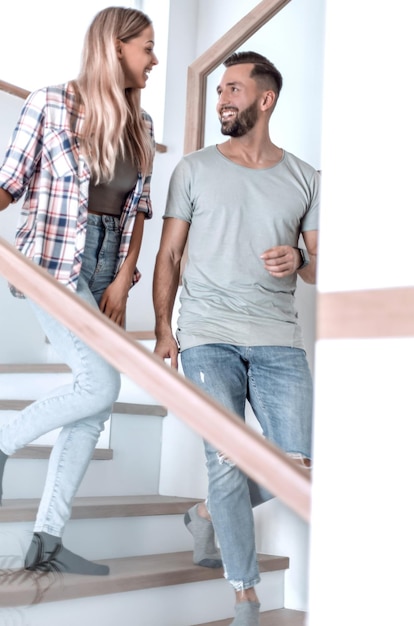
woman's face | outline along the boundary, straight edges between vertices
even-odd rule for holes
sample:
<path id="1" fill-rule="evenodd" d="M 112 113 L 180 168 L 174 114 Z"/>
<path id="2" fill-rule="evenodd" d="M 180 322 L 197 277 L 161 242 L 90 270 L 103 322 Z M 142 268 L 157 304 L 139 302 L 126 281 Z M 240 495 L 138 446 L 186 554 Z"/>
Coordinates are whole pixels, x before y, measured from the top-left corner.
<path id="1" fill-rule="evenodd" d="M 158 60 L 154 53 L 154 31 L 152 25 L 149 25 L 140 35 L 126 42 L 117 41 L 117 53 L 124 73 L 125 83 L 125 88 L 145 88 L 149 73 L 154 65 L 158 64 Z"/>

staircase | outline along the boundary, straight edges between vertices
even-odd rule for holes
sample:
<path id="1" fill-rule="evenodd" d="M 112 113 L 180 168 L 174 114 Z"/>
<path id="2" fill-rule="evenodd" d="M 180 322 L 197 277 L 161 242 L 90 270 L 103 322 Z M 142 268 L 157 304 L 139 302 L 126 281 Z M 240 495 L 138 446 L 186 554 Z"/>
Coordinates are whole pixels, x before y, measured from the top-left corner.
<path id="1" fill-rule="evenodd" d="M 108 444 L 102 443 L 97 448 L 74 503 L 72 517 L 65 530 L 64 541 L 66 547 L 90 559 L 110 565 L 110 575 L 102 577 L 45 575 L 25 572 L 21 569 L 31 535 L 52 442 L 42 442 L 29 446 L 7 461 L 4 480 L 4 504 L 0 511 L 0 624 L 42 626 L 55 623 L 64 626 L 99 624 L 103 626 L 183 626 L 208 625 L 225 626 L 232 621 L 234 595 L 221 570 L 212 570 L 192 565 L 192 539 L 183 523 L 183 514 L 200 498 L 160 495 L 160 470 L 166 410 L 123 377 L 120 398 L 114 407 Z M 53 363 L 34 366 L 0 366 L 0 417 L 21 409 L 53 378 L 52 387 L 60 377 L 64 383 L 70 375 L 65 366 Z M 288 557 L 260 554 L 259 558 L 262 580 L 259 590 L 263 610 L 261 625 L 304 626 L 305 614 L 300 611 L 290 611 L 284 608 L 284 574 L 289 566 Z"/>

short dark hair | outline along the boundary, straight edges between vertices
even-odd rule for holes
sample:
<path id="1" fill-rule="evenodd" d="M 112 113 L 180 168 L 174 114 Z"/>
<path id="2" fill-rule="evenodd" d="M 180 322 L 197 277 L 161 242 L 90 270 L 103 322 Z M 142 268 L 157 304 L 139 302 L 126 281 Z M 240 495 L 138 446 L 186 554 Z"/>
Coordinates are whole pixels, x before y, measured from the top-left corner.
<path id="1" fill-rule="evenodd" d="M 253 64 L 254 66 L 251 72 L 250 76 L 261 82 L 265 88 L 270 88 L 275 90 L 277 96 L 278 96 L 282 88 L 283 81 L 282 76 L 278 69 L 265 57 L 258 53 L 250 51 L 244 51 L 242 52 L 236 52 L 229 56 L 224 62 L 224 66 L 227 68 L 234 65 L 243 64 Z"/>

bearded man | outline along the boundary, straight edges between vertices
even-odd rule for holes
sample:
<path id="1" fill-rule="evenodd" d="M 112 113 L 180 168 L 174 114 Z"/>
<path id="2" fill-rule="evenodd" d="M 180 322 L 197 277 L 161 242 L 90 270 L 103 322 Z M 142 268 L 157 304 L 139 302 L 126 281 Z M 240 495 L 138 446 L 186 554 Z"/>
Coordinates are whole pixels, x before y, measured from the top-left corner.
<path id="1" fill-rule="evenodd" d="M 246 401 L 250 404 L 265 437 L 306 466 L 310 466 L 312 439 L 312 382 L 295 305 L 295 292 L 298 273 L 305 282 L 316 283 L 316 265 L 320 175 L 313 167 L 272 142 L 268 125 L 282 86 L 282 75 L 269 60 L 254 51 L 232 54 L 224 63 L 225 70 L 217 90 L 217 111 L 226 142 L 199 150 L 183 157 L 175 169 L 171 178 L 160 245 L 155 267 L 153 293 L 156 322 L 156 353 L 177 368 L 179 353 L 185 376 L 226 407 L 245 419 Z M 235 590 L 236 598 L 234 626 L 259 626 L 260 605 L 255 587 L 260 581 L 255 545 L 253 508 L 273 496 L 251 480 L 209 443 L 205 442 L 209 486 L 207 501 L 192 507 L 183 518 L 194 539 L 194 562 L 205 567 L 224 567 L 224 575 Z M 171 318 L 179 282 L 181 260 L 188 241 L 188 254 L 180 297 L 181 305 L 176 336 L 172 333 Z M 297 247 L 301 234 L 306 248 Z M 220 549 L 216 548 L 215 533 Z"/>

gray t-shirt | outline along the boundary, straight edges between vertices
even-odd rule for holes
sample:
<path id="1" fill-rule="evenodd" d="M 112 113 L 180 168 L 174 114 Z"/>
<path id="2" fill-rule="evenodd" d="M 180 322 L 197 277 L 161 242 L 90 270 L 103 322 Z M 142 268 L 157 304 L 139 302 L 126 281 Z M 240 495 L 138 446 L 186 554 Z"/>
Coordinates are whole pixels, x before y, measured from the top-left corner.
<path id="1" fill-rule="evenodd" d="M 319 187 L 320 175 L 314 168 L 286 151 L 278 165 L 264 169 L 253 169 L 241 166 L 224 157 L 214 145 L 186 155 L 176 167 L 170 182 L 165 218 L 174 217 L 191 223 L 188 239 L 188 260 L 185 267 L 180 302 L 177 335 L 181 350 L 206 343 L 226 343 L 245 346 L 270 345 L 303 347 L 302 331 L 299 325 L 295 305 L 296 273 L 283 279 L 271 277 L 265 269 L 260 256 L 266 250 L 277 245 L 297 246 L 300 232 L 318 229 Z"/>

